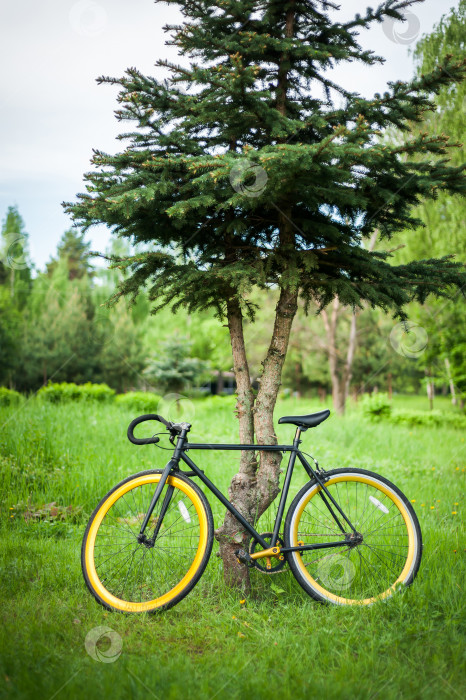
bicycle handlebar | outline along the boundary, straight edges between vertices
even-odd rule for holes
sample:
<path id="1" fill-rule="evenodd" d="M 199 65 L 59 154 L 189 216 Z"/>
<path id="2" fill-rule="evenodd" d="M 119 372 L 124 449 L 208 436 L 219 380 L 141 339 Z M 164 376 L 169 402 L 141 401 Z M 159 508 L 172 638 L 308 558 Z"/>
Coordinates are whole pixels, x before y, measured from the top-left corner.
<path id="1" fill-rule="evenodd" d="M 187 423 L 175 423 L 168 421 L 158 414 L 145 414 L 138 417 L 131 422 L 128 428 L 127 435 L 128 439 L 134 444 L 141 445 L 158 443 L 160 439 L 155 436 L 148 438 L 137 438 L 134 436 L 133 429 L 140 423 L 150 420 L 155 420 L 160 422 L 170 431 L 170 439 L 171 441 L 184 430 L 189 430 L 191 426 Z"/>
<path id="2" fill-rule="evenodd" d="M 128 439 L 134 444 L 141 445 L 150 444 L 154 444 L 159 442 L 160 438 L 153 436 L 149 438 L 135 438 L 133 431 L 136 426 L 141 423 L 150 420 L 155 420 L 160 422 L 164 424 L 167 428 L 171 429 L 171 424 L 159 415 L 155 414 L 145 414 L 134 419 L 130 424 L 128 428 L 127 435 Z"/>

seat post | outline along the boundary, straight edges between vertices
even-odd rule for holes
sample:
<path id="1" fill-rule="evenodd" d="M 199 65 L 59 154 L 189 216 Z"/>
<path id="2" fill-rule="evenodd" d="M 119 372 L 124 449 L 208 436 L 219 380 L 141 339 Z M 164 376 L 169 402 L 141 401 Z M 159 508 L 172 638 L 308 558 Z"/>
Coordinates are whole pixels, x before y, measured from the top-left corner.
<path id="1" fill-rule="evenodd" d="M 298 447 L 300 441 L 300 437 L 302 429 L 298 426 L 296 429 L 296 431 L 294 441 L 294 446 L 297 447 Z"/>

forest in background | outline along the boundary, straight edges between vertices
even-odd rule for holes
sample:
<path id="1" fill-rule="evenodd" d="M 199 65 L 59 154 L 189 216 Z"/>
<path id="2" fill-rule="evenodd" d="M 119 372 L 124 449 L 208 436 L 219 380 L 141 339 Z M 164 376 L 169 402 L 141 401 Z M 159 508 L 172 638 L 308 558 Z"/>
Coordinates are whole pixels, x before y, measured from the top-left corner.
<path id="1" fill-rule="evenodd" d="M 168 306 L 153 316 L 147 294 L 141 293 L 132 306 L 125 300 L 110 308 L 105 305 L 125 276 L 124 269 L 96 266 L 83 233 L 72 229 L 64 232 L 56 252 L 44 270 L 37 270 L 28 252 L 28 235 L 18 207 L 11 206 L 4 214 L 0 242 L 0 385 L 28 394 L 51 382 L 105 383 L 119 393 L 131 390 L 171 391 L 196 394 L 221 391 L 231 373 L 232 361 L 228 330 L 211 312 L 188 313 L 180 308 L 175 315 Z M 373 392 L 424 393 L 433 407 L 435 394 L 450 395 L 453 403 L 463 408 L 466 395 L 466 332 L 464 296 L 460 291 L 454 301 L 428 299 L 423 307 L 413 303 L 408 310 L 409 322 L 403 326 L 386 313 L 371 308 L 353 309 L 342 306 L 337 298 L 318 316 L 317 305 L 306 315 L 301 307 L 294 322 L 281 388 L 282 395 L 332 397 L 335 409 L 342 414 L 347 398 Z M 436 199 L 417 203 L 413 213 L 423 224 L 398 236 L 392 249 L 394 264 L 449 255 L 453 250 L 457 260 L 466 261 L 465 212 L 464 199 L 441 192 Z M 441 55 L 463 56 L 465 2 L 461 2 L 458 10 L 443 18 L 433 33 L 420 39 L 413 53 L 415 72 L 420 75 L 435 68 Z M 437 111 L 429 115 L 425 124 L 412 126 L 420 133 L 448 134 L 459 144 L 449 156 L 459 168 L 464 162 L 464 115 L 465 83 L 446 89 L 437 97 Z M 246 321 L 245 333 L 253 379 L 261 375 L 261 364 L 270 339 L 270 322 L 277 299 L 275 288 L 256 293 L 257 316 L 253 325 Z M 115 237 L 106 255 L 123 257 L 140 249 L 130 250 L 128 244 Z M 402 142 L 403 133 L 391 132 L 380 137 L 391 143 Z M 369 244 L 375 251 L 387 249 L 374 236 Z"/>
<path id="2" fill-rule="evenodd" d="M 0 384 L 27 394 L 50 382 L 105 383 L 118 392 L 134 390 L 180 391 L 193 394 L 211 391 L 211 384 L 218 388 L 218 372 L 227 376 L 232 366 L 228 329 L 209 312 L 189 314 L 181 309 L 175 316 L 169 307 L 152 316 L 148 297 L 142 293 L 132 306 L 121 300 L 110 309 L 104 305 L 115 291 L 123 273 L 118 269 L 109 270 L 95 266 L 83 235 L 71 229 L 63 234 L 56 253 L 43 271 L 36 270 L 24 247 L 10 253 L 11 265 L 0 263 L 0 288 L 1 332 Z M 435 393 L 450 394 L 460 404 L 464 399 L 466 384 L 464 377 L 465 321 L 463 298 L 455 302 L 429 302 L 423 307 L 413 305 L 407 330 L 382 311 L 366 308 L 354 314 L 352 310 L 332 305 L 319 317 L 314 310 L 306 316 L 301 308 L 295 321 L 282 384 L 282 395 L 318 396 L 322 399 L 332 392 L 332 371 L 340 382 L 348 381 L 348 394 L 355 401 L 360 394 L 376 391 L 425 394 L 429 384 L 433 384 Z M 246 339 L 251 355 L 252 375 L 257 377 L 269 337 L 269 320 L 276 302 L 275 289 L 256 294 L 258 315 L 255 323 L 246 325 Z M 2 236 L 4 247 L 13 233 L 24 233 L 24 225 L 17 209 L 10 207 L 3 223 Z M 122 255 L 124 243 L 116 241 L 109 253 Z M 348 351 L 352 342 L 354 355 L 348 368 Z M 435 247 L 435 254 L 441 254 L 441 239 Z M 427 228 L 424 246 L 430 246 Z"/>

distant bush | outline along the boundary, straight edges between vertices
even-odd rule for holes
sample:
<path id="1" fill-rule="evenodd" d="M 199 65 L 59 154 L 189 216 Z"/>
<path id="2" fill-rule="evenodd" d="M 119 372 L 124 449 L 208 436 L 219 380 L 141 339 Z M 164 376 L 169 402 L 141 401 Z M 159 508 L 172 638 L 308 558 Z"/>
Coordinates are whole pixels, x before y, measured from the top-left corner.
<path id="1" fill-rule="evenodd" d="M 116 403 L 119 405 L 131 410 L 149 413 L 150 412 L 156 412 L 162 397 L 154 393 L 150 392 L 136 391 L 138 392 L 128 392 L 124 394 L 120 394 L 116 396 Z"/>
<path id="2" fill-rule="evenodd" d="M 464 429 L 466 428 L 466 416 L 451 412 L 449 413 L 436 410 L 431 411 L 397 410 L 390 416 L 390 422 L 411 427 L 418 426 L 429 426 L 433 427 L 440 426 Z"/>
<path id="3" fill-rule="evenodd" d="M 0 406 L 5 406 L 16 405 L 23 399 L 22 395 L 18 392 L 4 387 L 0 387 Z"/>
<path id="4" fill-rule="evenodd" d="M 38 393 L 38 398 L 54 403 L 61 403 L 71 401 L 94 401 L 105 402 L 113 399 L 116 392 L 105 384 L 93 384 L 90 382 L 80 385 L 73 383 L 61 382 L 63 383 L 50 383 L 46 386 L 41 388 Z"/>
<path id="5" fill-rule="evenodd" d="M 362 403 L 363 414 L 372 421 L 376 422 L 381 420 L 390 418 L 391 412 L 391 405 L 389 401 L 387 393 L 378 393 L 364 396 Z"/>

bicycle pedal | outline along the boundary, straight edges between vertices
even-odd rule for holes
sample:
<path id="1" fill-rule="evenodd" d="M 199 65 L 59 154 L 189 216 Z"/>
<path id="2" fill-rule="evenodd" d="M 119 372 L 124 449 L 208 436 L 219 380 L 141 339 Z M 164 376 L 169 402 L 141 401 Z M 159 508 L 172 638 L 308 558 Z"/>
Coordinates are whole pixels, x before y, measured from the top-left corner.
<path id="1" fill-rule="evenodd" d="M 254 561 L 249 554 L 249 553 L 242 549 L 239 549 L 234 552 L 239 562 L 245 564 L 250 567 L 254 567 Z"/>

